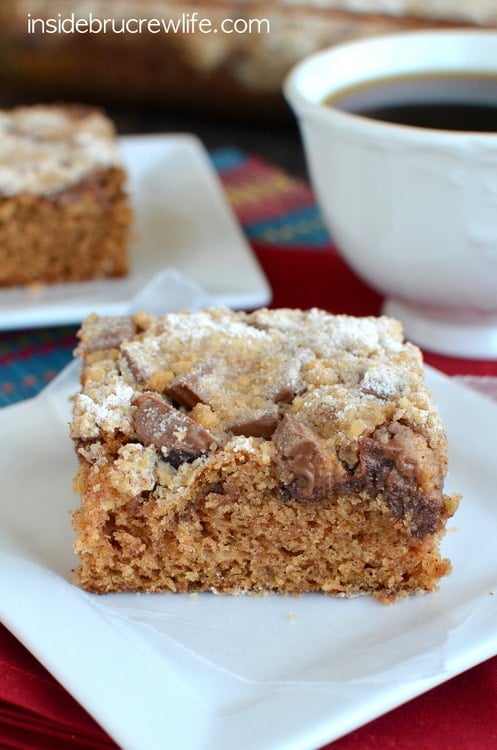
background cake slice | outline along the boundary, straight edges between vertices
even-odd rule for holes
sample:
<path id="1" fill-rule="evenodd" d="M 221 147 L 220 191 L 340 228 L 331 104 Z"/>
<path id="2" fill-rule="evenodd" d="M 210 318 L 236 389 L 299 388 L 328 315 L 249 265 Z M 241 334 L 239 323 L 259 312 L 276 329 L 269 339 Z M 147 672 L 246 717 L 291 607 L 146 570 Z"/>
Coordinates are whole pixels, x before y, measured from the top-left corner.
<path id="1" fill-rule="evenodd" d="M 449 561 L 441 557 L 439 547 L 447 519 L 454 513 L 459 498 L 443 494 L 447 464 L 446 439 L 441 421 L 424 384 L 420 351 L 404 341 L 400 324 L 390 319 L 334 316 L 319 310 L 261 310 L 248 314 L 213 308 L 207 311 L 101 319 L 93 315 L 83 323 L 77 352 L 83 358 L 82 389 L 75 399 L 71 431 L 80 464 L 74 486 L 82 500 L 73 517 L 80 565 L 75 574 L 76 583 L 91 591 L 213 591 L 224 593 L 277 591 L 298 594 L 312 590 L 338 595 L 370 593 L 387 602 L 401 595 L 433 590 L 450 569 Z"/>
<path id="2" fill-rule="evenodd" d="M 0 287 L 26 284 L 67 282 L 126 275 L 128 269 L 127 246 L 132 215 L 125 189 L 126 176 L 111 120 L 97 109 L 79 106 L 59 105 L 34 105 L 0 111 Z"/>

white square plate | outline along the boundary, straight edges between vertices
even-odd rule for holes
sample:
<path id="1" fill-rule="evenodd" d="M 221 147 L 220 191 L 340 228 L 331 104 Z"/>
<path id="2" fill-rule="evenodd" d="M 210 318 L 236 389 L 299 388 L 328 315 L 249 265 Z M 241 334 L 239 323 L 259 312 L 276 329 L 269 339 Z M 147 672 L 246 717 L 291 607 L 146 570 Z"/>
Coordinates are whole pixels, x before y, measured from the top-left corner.
<path id="1" fill-rule="evenodd" d="M 251 597 L 165 595 L 89 595 L 70 584 L 74 561 L 69 513 L 75 502 L 70 486 L 76 462 L 67 434 L 70 394 L 77 390 L 77 369 L 73 364 L 36 399 L 0 411 L 2 493 L 0 499 L 0 618 L 114 738 L 123 750 L 163 750 L 165 735 L 168 746 L 191 750 L 254 750 L 313 750 L 496 653 L 497 649 L 497 545 L 496 461 L 497 405 L 430 369 L 426 378 L 435 396 L 448 432 L 450 447 L 449 489 L 465 495 L 444 541 L 444 552 L 453 560 L 453 572 L 435 593 L 405 600 L 388 607 L 370 598 L 336 599 L 320 595 Z"/>
<path id="2" fill-rule="evenodd" d="M 130 251 L 130 274 L 127 278 L 45 286 L 35 290 L 23 287 L 0 289 L 0 330 L 61 324 L 78 323 L 92 311 L 104 315 L 121 314 L 137 294 L 166 268 L 175 268 L 199 284 L 216 303 L 241 308 L 259 307 L 268 303 L 271 295 L 268 284 L 226 200 L 218 177 L 201 142 L 192 134 L 125 136 L 120 141 L 124 162 L 129 175 L 128 188 L 135 216 L 135 223 Z"/>

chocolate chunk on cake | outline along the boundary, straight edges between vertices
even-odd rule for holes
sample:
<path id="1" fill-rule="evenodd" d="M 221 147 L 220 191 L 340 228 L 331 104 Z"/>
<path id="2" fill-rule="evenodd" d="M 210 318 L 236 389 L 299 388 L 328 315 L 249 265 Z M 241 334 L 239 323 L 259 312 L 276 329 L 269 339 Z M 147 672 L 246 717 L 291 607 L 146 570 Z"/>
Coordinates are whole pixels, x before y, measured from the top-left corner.
<path id="1" fill-rule="evenodd" d="M 186 311 L 160 316 L 141 313 L 129 318 L 88 318 L 82 325 L 77 353 L 82 359 L 81 391 L 75 398 L 71 432 L 79 462 L 74 488 L 82 500 L 74 514 L 75 548 L 81 560 L 74 581 L 89 591 L 213 591 L 221 593 L 278 592 L 297 594 L 313 591 L 345 596 L 369 593 L 382 600 L 434 590 L 451 567 L 439 550 L 447 519 L 457 510 L 458 496 L 444 494 L 447 459 L 446 435 L 424 381 L 420 351 L 404 340 L 400 323 L 388 318 L 334 316 L 320 310 L 259 310 L 249 314 L 217 308 L 198 312 Z"/>
<path id="2" fill-rule="evenodd" d="M 111 121 L 97 109 L 75 105 L 34 105 L 0 111 L 0 287 L 31 284 L 45 284 L 124 276 L 128 270 L 127 244 L 132 215 L 125 189 L 126 176 Z"/>

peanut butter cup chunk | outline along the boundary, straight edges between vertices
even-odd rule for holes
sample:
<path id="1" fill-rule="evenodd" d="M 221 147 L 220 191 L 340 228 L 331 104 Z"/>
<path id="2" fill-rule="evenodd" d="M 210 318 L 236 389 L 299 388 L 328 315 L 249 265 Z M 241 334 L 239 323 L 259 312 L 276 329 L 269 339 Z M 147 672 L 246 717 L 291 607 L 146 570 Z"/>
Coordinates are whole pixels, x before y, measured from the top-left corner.
<path id="1" fill-rule="evenodd" d="M 168 461 L 175 464 L 192 461 L 208 451 L 210 446 L 215 442 L 213 437 L 206 429 L 189 417 L 175 409 L 156 393 L 147 392 L 140 395 L 135 399 L 136 409 L 133 420 L 134 427 L 138 440 L 145 446 L 153 446 L 161 451 Z"/>
<path id="2" fill-rule="evenodd" d="M 276 448 L 275 464 L 280 467 L 282 486 L 288 490 L 289 494 L 297 499 L 310 500 L 331 494 L 332 486 L 338 483 L 337 475 L 342 467 L 334 452 L 327 451 L 323 443 L 314 432 L 289 414 L 285 414 L 272 437 Z"/>
<path id="3" fill-rule="evenodd" d="M 222 362 L 216 364 L 212 362 L 203 362 L 197 367 L 174 378 L 167 388 L 167 394 L 173 399 L 181 405 L 187 408 L 192 409 L 197 403 L 208 404 L 213 395 L 220 385 L 218 371 L 222 366 Z"/>
<path id="4" fill-rule="evenodd" d="M 259 409 L 254 411 L 249 407 L 237 414 L 237 418 L 232 422 L 226 425 L 228 431 L 235 435 L 243 435 L 247 437 L 261 437 L 267 439 L 271 438 L 277 426 L 279 417 L 279 411 L 277 405 L 271 405 L 266 408 Z"/>
<path id="5" fill-rule="evenodd" d="M 134 336 L 136 328 L 132 318 L 126 316 L 120 317 L 99 318 L 96 314 L 87 318 L 84 334 L 80 338 L 80 342 L 78 346 L 77 353 L 83 355 L 87 355 L 97 351 L 112 349 L 118 349 L 121 343 Z"/>
<path id="6" fill-rule="evenodd" d="M 272 592 L 299 594 L 313 590 L 344 597 L 368 593 L 387 603 L 400 596 L 431 591 L 450 570 L 450 562 L 439 554 L 447 520 L 457 509 L 458 496 L 444 494 L 448 449 L 442 423 L 424 383 L 420 351 L 404 340 L 401 324 L 388 318 L 333 316 L 321 310 L 260 310 L 248 313 L 215 308 L 197 312 L 184 311 L 162 316 L 143 314 L 121 319 L 90 316 L 82 325 L 77 353 L 83 358 L 81 390 L 75 397 L 71 432 L 80 465 L 73 486 L 82 499 L 74 515 L 75 548 L 81 560 L 74 581 L 89 591 L 214 591 L 225 594 Z"/>

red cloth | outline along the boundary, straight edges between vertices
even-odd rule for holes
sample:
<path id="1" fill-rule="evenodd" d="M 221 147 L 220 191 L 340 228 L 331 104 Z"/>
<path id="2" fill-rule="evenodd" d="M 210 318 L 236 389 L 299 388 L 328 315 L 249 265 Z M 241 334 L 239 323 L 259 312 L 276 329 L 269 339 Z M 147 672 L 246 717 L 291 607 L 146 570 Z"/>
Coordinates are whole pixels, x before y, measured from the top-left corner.
<path id="1" fill-rule="evenodd" d="M 0 748 L 11 748 L 15 750 L 71 750 L 76 747 L 91 750 L 109 750 L 117 747 L 89 715 L 83 710 L 46 670 L 4 627 L 0 626 Z"/>
<path id="2" fill-rule="evenodd" d="M 497 656 L 396 709 L 327 746 L 331 750 L 497 750 Z M 86 713 L 47 672 L 4 628 L 0 627 L 0 748 L 15 750 L 111 750 L 117 747 Z M 294 248 L 286 249 L 256 245 L 254 249 L 274 291 L 273 306 L 321 307 L 331 311 L 361 315 L 378 313 L 382 299 L 357 279 L 334 252 Z M 426 360 L 448 374 L 497 375 L 497 362 L 473 362 L 428 354 Z"/>

